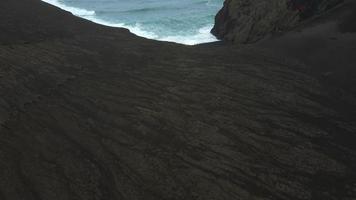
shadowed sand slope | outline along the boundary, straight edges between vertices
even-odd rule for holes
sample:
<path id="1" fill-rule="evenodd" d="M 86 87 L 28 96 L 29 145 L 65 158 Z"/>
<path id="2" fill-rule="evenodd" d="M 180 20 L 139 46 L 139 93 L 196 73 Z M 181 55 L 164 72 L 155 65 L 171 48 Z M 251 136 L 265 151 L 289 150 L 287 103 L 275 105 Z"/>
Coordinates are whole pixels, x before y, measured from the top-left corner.
<path id="1" fill-rule="evenodd" d="M 104 27 L 76 18 L 70 14 L 36 0 L 1 0 L 0 6 L 0 200 L 16 200 L 85 200 L 149 200 L 168 199 L 185 200 L 262 199 L 266 200 L 305 199 L 356 199 L 355 94 L 347 90 L 352 85 L 341 86 L 318 76 L 317 60 L 310 62 L 292 52 L 274 53 L 284 48 L 266 43 L 263 47 L 255 46 L 240 47 L 217 45 L 186 46 L 143 39 L 130 34 L 127 30 Z M 355 57 L 353 52 L 345 60 Z"/>

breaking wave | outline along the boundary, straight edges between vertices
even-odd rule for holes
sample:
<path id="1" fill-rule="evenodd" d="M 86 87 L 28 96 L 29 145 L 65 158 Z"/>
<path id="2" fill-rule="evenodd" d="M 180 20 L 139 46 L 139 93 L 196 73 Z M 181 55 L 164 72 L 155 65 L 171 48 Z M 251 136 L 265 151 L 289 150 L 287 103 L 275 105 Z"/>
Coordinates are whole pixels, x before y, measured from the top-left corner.
<path id="1" fill-rule="evenodd" d="M 112 27 L 120 27 L 129 29 L 133 33 L 139 36 L 151 39 L 162 41 L 167 41 L 179 43 L 189 45 L 212 42 L 218 40 L 210 33 L 213 23 L 207 23 L 203 26 L 197 27 L 189 32 L 179 31 L 162 31 L 162 22 L 158 21 L 153 24 L 152 23 L 148 26 L 145 22 L 137 22 L 131 23 L 119 22 L 115 21 L 121 19 L 109 20 L 101 16 L 105 14 L 105 12 L 112 13 L 110 14 L 117 12 L 114 10 L 105 11 L 100 10 L 98 11 L 76 7 L 68 5 L 57 0 L 41 0 L 50 4 L 72 13 L 72 14 L 77 16 L 91 21 L 96 23 Z M 166 9 L 163 5 L 162 7 L 140 8 L 130 9 L 120 12 L 128 12 L 137 13 L 141 11 L 146 13 L 152 11 L 154 14 L 159 8 Z M 205 4 L 210 5 L 212 0 L 207 1 L 201 1 Z M 191 23 L 188 19 L 186 23 Z"/>

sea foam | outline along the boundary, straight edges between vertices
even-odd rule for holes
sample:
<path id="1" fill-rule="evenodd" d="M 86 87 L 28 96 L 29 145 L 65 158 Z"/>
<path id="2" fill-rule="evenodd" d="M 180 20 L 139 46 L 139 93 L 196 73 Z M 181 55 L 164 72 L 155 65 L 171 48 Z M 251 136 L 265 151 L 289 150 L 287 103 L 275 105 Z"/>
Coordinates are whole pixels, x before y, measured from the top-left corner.
<path id="1" fill-rule="evenodd" d="M 87 17 L 93 16 L 95 15 L 95 11 L 88 10 L 74 7 L 71 7 L 59 2 L 58 0 L 41 0 L 43 1 L 50 4 L 60 8 L 62 9 L 70 12 L 74 15 L 79 16 L 84 18 Z"/>
<path id="2" fill-rule="evenodd" d="M 136 35 L 150 39 L 173 42 L 188 45 L 193 45 L 217 41 L 217 40 L 210 32 L 213 25 L 212 24 L 197 30 L 196 33 L 189 35 L 183 35 L 175 34 L 167 36 L 160 36 L 153 32 L 145 30 L 143 30 L 143 25 L 139 23 L 135 23 L 134 25 L 128 25 L 124 23 L 114 23 L 106 20 L 100 19 L 96 16 L 96 12 L 93 10 L 86 10 L 86 9 L 69 6 L 62 3 L 57 0 L 41 0 L 50 4 L 72 13 L 73 15 L 92 21 L 92 22 L 107 26 L 114 27 L 124 28 L 128 29 L 132 33 Z"/>

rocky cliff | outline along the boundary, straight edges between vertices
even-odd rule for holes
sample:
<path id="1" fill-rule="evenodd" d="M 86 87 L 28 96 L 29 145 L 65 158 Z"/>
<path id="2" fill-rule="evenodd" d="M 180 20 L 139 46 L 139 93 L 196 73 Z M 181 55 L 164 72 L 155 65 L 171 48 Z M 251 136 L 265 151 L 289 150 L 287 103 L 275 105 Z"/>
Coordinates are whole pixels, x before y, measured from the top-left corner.
<path id="1" fill-rule="evenodd" d="M 356 60 L 355 3 L 351 1 L 314 25 L 297 32 L 273 40 L 260 46 L 229 46 L 209 44 L 189 47 L 171 43 L 153 41 L 135 36 L 124 29 L 106 27 L 77 18 L 66 12 L 37 0 L 0 0 L 0 200 L 241 200 L 354 200 L 356 196 L 356 101 L 355 66 Z M 293 38 L 296 44 L 286 42 Z"/>
<path id="2" fill-rule="evenodd" d="M 322 13 L 338 4 L 342 0 L 304 0 L 305 7 L 311 6 L 309 2 L 315 2 L 315 7 L 313 11 L 307 10 L 302 12 L 292 8 L 288 8 L 288 4 L 292 0 L 272 0 L 268 1 L 254 0 L 226 0 L 223 7 L 216 16 L 215 21 L 215 25 L 211 32 L 219 39 L 236 43 L 252 43 L 257 41 L 272 33 L 291 29 L 300 23 L 304 15 L 308 12 L 308 17 Z"/>

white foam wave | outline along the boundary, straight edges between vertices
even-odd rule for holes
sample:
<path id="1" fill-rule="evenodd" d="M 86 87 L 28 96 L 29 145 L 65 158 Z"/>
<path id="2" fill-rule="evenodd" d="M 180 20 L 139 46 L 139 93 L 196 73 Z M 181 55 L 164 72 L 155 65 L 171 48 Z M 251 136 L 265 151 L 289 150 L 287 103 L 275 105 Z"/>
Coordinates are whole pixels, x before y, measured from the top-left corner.
<path id="1" fill-rule="evenodd" d="M 74 15 L 79 16 L 85 18 L 87 16 L 91 16 L 95 15 L 95 11 L 88 10 L 80 8 L 72 7 L 66 5 L 62 3 L 57 0 L 41 0 L 43 1 L 50 4 L 63 9 L 64 10 L 71 12 Z"/>
<path id="2" fill-rule="evenodd" d="M 114 23 L 103 20 L 93 17 L 84 17 L 87 19 L 96 23 L 111 27 L 114 27 L 125 28 L 129 30 L 130 30 L 130 32 L 135 34 L 139 36 L 151 39 L 159 40 L 159 36 L 156 34 L 155 33 L 143 30 L 142 25 L 139 23 L 134 24 L 136 25 L 127 25 L 123 23 Z"/>
<path id="3" fill-rule="evenodd" d="M 119 27 L 128 29 L 133 33 L 139 36 L 151 39 L 162 41 L 166 41 L 184 44 L 188 45 L 192 45 L 211 42 L 218 41 L 210 32 L 212 25 L 207 26 L 200 29 L 198 31 L 195 35 L 187 36 L 176 35 L 161 37 L 153 32 L 148 31 L 144 30 L 142 24 L 137 23 L 134 25 L 127 25 L 123 23 L 114 23 L 97 18 L 95 11 L 79 8 L 68 6 L 62 3 L 57 0 L 41 0 L 50 4 L 72 13 L 74 15 L 84 18 L 93 22 L 107 26 L 114 27 Z"/>
<path id="4" fill-rule="evenodd" d="M 175 42 L 188 45 L 194 45 L 204 43 L 213 42 L 218 40 L 210 33 L 210 29 L 211 30 L 213 25 L 209 25 L 198 30 L 198 31 L 195 35 L 187 36 L 178 36 L 180 35 L 164 37 L 158 39 L 158 40 Z"/>

